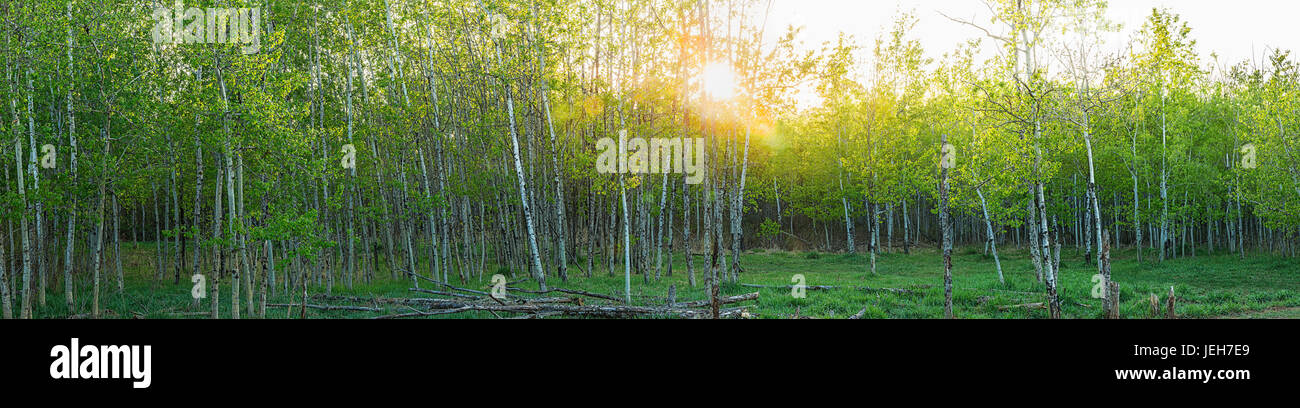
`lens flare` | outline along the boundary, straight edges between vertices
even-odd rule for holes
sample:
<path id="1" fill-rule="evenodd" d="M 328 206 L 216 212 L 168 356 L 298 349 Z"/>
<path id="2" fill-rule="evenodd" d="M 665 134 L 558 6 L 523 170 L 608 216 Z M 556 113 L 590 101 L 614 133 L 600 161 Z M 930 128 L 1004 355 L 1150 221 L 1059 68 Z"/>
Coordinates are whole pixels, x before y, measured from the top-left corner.
<path id="1" fill-rule="evenodd" d="M 737 89 L 736 75 L 729 65 L 718 62 L 707 65 L 704 69 L 701 76 L 703 82 L 704 90 L 707 95 L 713 98 L 720 99 L 731 99 L 736 95 Z"/>

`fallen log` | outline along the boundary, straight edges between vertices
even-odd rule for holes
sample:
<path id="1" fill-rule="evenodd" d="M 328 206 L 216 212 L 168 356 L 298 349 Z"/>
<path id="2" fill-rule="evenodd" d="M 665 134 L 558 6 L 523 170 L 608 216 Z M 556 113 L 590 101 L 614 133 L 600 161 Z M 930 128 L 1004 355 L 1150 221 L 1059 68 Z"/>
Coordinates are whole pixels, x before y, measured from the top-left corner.
<path id="1" fill-rule="evenodd" d="M 996 292 L 1000 292 L 1017 294 L 1028 295 L 1041 295 L 1045 296 L 1046 293 L 1039 292 L 1031 292 L 1015 291 L 1000 289 L 988 289 L 989 291 Z M 969 290 L 981 290 L 976 288 L 972 288 Z"/>
<path id="2" fill-rule="evenodd" d="M 410 275 L 449 289 L 471 293 L 483 296 L 491 296 L 491 294 L 486 292 L 453 286 L 449 284 L 442 282 L 417 274 L 404 270 L 401 271 L 405 272 Z"/>
<path id="3" fill-rule="evenodd" d="M 463 306 L 452 309 L 448 309 L 431 311 L 419 311 L 397 314 L 373 317 L 372 319 L 388 319 L 412 317 L 439 315 L 457 313 L 474 309 L 470 306 Z"/>
<path id="4" fill-rule="evenodd" d="M 475 300 L 479 300 L 483 298 L 477 296 L 473 296 L 456 293 L 440 291 L 418 288 L 410 288 L 407 290 L 411 291 L 430 294 L 460 298 Z"/>
<path id="5" fill-rule="evenodd" d="M 1014 308 L 1020 308 L 1033 309 L 1037 308 L 1041 309 L 1046 307 L 1044 302 L 1038 302 L 1034 303 L 1028 303 L 1012 305 L 1004 305 L 998 306 L 998 310 L 1006 310 Z"/>
<path id="6" fill-rule="evenodd" d="M 337 305 L 293 304 L 267 304 L 268 307 L 289 307 L 289 308 L 306 306 L 308 308 L 324 310 L 339 310 L 362 311 L 372 311 L 374 312 L 383 311 L 383 309 L 377 308 L 354 306 Z"/>
<path id="7" fill-rule="evenodd" d="M 745 294 L 718 298 L 718 304 L 728 304 L 751 300 L 755 300 L 759 298 L 759 292 L 753 292 Z M 711 300 L 698 300 L 700 301 L 680 302 L 671 306 L 675 307 L 701 307 L 711 305 Z"/>
<path id="8" fill-rule="evenodd" d="M 561 314 L 557 312 L 547 312 L 545 313 L 527 314 L 523 315 L 504 318 L 504 319 L 509 320 L 517 320 L 536 319 L 540 319 Z"/>
<path id="9" fill-rule="evenodd" d="M 543 298 L 525 298 L 509 299 L 504 302 L 518 304 L 550 303 L 548 304 L 565 303 L 583 305 L 584 303 L 582 298 L 578 297 L 547 297 Z"/>
<path id="10" fill-rule="evenodd" d="M 513 291 L 532 294 L 545 294 L 555 292 L 577 295 L 590 297 L 622 303 L 625 301 L 622 298 L 579 290 L 559 288 L 552 287 L 544 291 L 536 291 L 510 287 L 506 287 L 507 291 Z"/>
<path id="11" fill-rule="evenodd" d="M 174 316 L 206 316 L 211 314 L 211 312 L 169 312 L 166 314 Z"/>
<path id="12" fill-rule="evenodd" d="M 453 300 L 430 298 L 392 298 L 380 297 L 372 298 L 368 297 L 346 296 L 335 296 L 319 294 L 314 294 L 309 297 L 315 300 L 352 302 L 374 304 L 384 303 L 385 304 L 423 304 L 441 302 L 450 302 Z M 299 303 L 294 306 L 301 306 Z"/>

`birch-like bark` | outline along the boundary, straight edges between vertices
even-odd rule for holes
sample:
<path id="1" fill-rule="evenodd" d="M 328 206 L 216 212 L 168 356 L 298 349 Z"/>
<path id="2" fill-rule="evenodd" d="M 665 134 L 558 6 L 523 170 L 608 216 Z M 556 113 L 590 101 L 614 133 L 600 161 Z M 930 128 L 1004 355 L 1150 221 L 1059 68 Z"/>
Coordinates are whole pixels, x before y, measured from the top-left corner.
<path id="1" fill-rule="evenodd" d="M 154 237 L 155 241 L 156 268 L 155 273 L 155 285 L 162 281 L 163 275 L 165 252 L 163 241 L 161 236 L 162 226 L 162 220 L 159 210 L 158 190 L 155 182 L 151 180 L 151 188 L 154 204 L 153 209 L 155 229 L 155 233 Z"/>
<path id="2" fill-rule="evenodd" d="M 237 205 L 235 194 L 235 178 L 233 160 L 234 152 L 231 145 L 231 132 L 229 128 L 230 109 L 226 86 L 221 68 L 221 61 L 216 61 L 216 73 L 223 104 L 222 124 L 224 136 L 223 140 L 224 162 L 224 180 L 226 189 L 227 219 L 227 239 L 236 241 L 233 246 L 237 246 L 238 239 L 235 235 L 235 229 Z M 231 318 L 240 319 L 240 299 L 242 266 L 232 268 L 231 293 Z M 239 258 L 231 257 L 230 262 L 237 263 Z"/>
<path id="3" fill-rule="evenodd" d="M 886 206 L 886 248 L 887 252 L 892 253 L 893 236 L 894 212 L 894 207 L 892 203 L 887 203 Z"/>
<path id="4" fill-rule="evenodd" d="M 627 193 L 622 173 L 619 173 L 620 194 L 623 219 L 623 238 L 625 283 L 625 304 L 631 304 L 630 283 L 631 257 L 630 259 L 630 230 L 629 213 L 627 205 Z"/>
<path id="5" fill-rule="evenodd" d="M 43 201 L 40 197 L 40 175 L 37 165 L 37 149 L 35 138 L 33 99 L 34 91 L 31 68 L 26 69 L 27 87 L 27 95 L 26 93 L 29 150 L 28 161 L 28 171 L 32 179 L 32 195 L 36 197 L 32 199 L 33 215 L 35 226 L 32 261 L 37 277 L 36 288 L 28 287 L 37 291 L 37 303 L 43 307 L 46 303 L 47 282 L 46 269 L 46 263 L 43 256 L 45 244 L 43 222 Z"/>
<path id="6" fill-rule="evenodd" d="M 667 220 L 663 227 L 667 230 L 662 232 L 662 234 L 667 235 L 667 241 L 663 244 L 667 249 L 667 255 L 668 259 L 666 269 L 666 276 L 671 277 L 673 270 L 673 263 L 672 258 L 674 235 L 673 236 L 674 208 L 675 201 L 670 198 L 667 202 Z M 670 184 L 670 189 L 666 193 L 667 196 L 671 196 L 673 192 L 672 186 L 675 184 Z"/>
<path id="7" fill-rule="evenodd" d="M 395 76 L 401 84 L 402 90 L 402 95 L 406 106 L 409 107 L 410 103 L 406 82 L 404 79 L 404 74 L 403 61 L 401 57 L 401 53 L 397 43 L 398 38 L 395 32 L 395 26 L 393 22 L 392 11 L 389 1 L 384 0 L 385 10 L 385 17 L 390 39 L 390 46 L 392 50 L 392 57 L 396 60 L 397 66 L 395 70 Z"/>
<path id="8" fill-rule="evenodd" d="M 910 242 L 911 238 L 910 235 L 911 223 L 909 219 L 909 215 L 906 198 L 901 201 L 901 209 L 903 225 L 903 244 L 904 254 L 910 254 Z"/>
<path id="9" fill-rule="evenodd" d="M 954 317 L 952 306 L 953 302 L 952 263 L 951 257 L 952 253 L 953 232 L 949 212 L 949 194 L 948 167 L 940 165 L 939 202 L 939 220 L 942 236 L 942 245 L 944 276 L 944 289 L 945 297 L 944 310 L 945 318 L 950 319 Z M 941 139 L 941 146 L 947 143 L 947 134 L 942 134 Z"/>
<path id="10" fill-rule="evenodd" d="M 69 124 L 68 136 L 70 145 L 70 175 L 73 185 L 77 184 L 78 179 L 77 162 L 76 116 L 72 104 L 75 79 L 72 56 L 72 50 L 74 46 L 71 21 L 72 5 L 69 1 L 66 6 L 66 17 L 69 21 L 67 29 L 67 49 L 68 71 L 69 81 L 65 101 Z M 63 273 L 66 306 L 69 314 L 74 313 L 75 307 L 73 285 L 71 274 L 73 263 L 73 256 L 75 245 L 75 228 L 78 211 L 77 194 L 72 194 L 68 213 L 66 246 Z M 155 219 L 157 214 L 156 199 L 155 201 Z M 6 308 L 9 303 L 6 299 Z"/>
<path id="11" fill-rule="evenodd" d="M 12 119 L 10 128 L 16 131 L 14 136 L 15 164 L 19 197 L 23 200 L 23 211 L 20 218 L 20 228 L 19 233 L 22 243 L 23 271 L 21 277 L 21 288 L 12 289 L 18 291 L 21 304 L 19 315 L 21 319 L 30 318 L 31 311 L 30 298 L 30 252 L 27 231 L 27 208 L 24 178 L 21 166 L 21 152 L 20 135 L 17 131 L 20 122 L 14 97 L 16 93 L 12 71 L 12 60 L 7 60 L 6 69 L 7 78 L 10 84 L 10 103 Z M 12 302 L 9 298 L 11 289 L 6 286 L 4 294 L 4 312 L 6 319 L 12 316 L 11 308 Z M 14 241 L 12 234 L 14 227 L 10 224 L 10 244 Z M 8 282 L 8 278 L 3 281 Z"/>
<path id="12" fill-rule="evenodd" d="M 655 264 L 655 279 L 657 283 L 661 278 L 661 271 L 663 263 L 662 250 L 663 246 L 664 222 L 668 190 L 668 175 L 666 173 L 661 176 L 661 189 L 659 205 L 660 210 L 657 219 L 657 224 L 654 241 L 656 266 Z"/>
<path id="13" fill-rule="evenodd" d="M 737 277 L 741 268 L 739 260 L 741 249 L 741 243 L 743 232 L 742 227 L 745 185 L 747 173 L 748 158 L 750 139 L 750 129 L 746 126 L 745 133 L 745 142 L 740 177 L 740 179 L 732 198 L 733 203 L 731 217 L 732 251 L 731 273 L 733 277 Z"/>
<path id="14" fill-rule="evenodd" d="M 101 160 L 101 173 L 98 184 L 98 198 L 95 236 L 96 240 L 93 271 L 92 310 L 92 318 L 98 318 L 100 314 L 100 304 L 99 299 L 101 275 L 103 261 L 104 227 L 106 192 L 106 184 L 109 173 L 107 169 L 108 165 L 111 141 L 111 115 L 105 115 L 105 122 L 101 132 L 104 145 Z M 25 253 L 28 245 L 24 245 Z M 25 263 L 28 262 L 25 256 Z M 19 178 L 21 184 L 21 174 Z"/>
<path id="15" fill-rule="evenodd" d="M 1042 260 L 1045 281 L 1047 285 L 1050 318 L 1056 319 L 1060 317 L 1060 313 L 1057 293 L 1055 267 L 1051 254 L 1050 230 L 1048 226 L 1046 211 L 1043 181 L 1039 180 L 1035 182 L 1035 189 L 1038 218 L 1038 234 L 1039 250 Z M 1039 153 L 1041 161 L 1041 149 Z"/>
<path id="16" fill-rule="evenodd" d="M 348 243 L 347 268 L 348 277 L 346 281 L 351 288 L 351 278 L 355 273 L 356 262 L 355 253 L 354 231 L 355 215 L 356 178 L 355 161 L 348 171 L 351 190 L 348 199 L 348 210 L 347 229 L 345 237 Z M 346 62 L 346 99 L 347 133 L 349 144 L 355 147 L 353 135 L 354 130 L 352 97 L 354 68 L 352 62 Z M 347 26 L 349 47 L 352 51 L 352 58 L 356 56 L 355 41 L 350 20 Z M 329 271 L 330 283 L 327 291 L 332 292 L 332 282 L 334 271 Z"/>
<path id="17" fill-rule="evenodd" d="M 691 225 L 692 221 L 690 200 L 691 192 L 683 176 L 682 198 L 683 204 L 683 235 L 684 259 L 688 273 L 688 284 L 693 288 L 697 285 L 695 270 L 693 263 L 691 232 Z"/>
<path id="18" fill-rule="evenodd" d="M 1059 318 L 1060 314 L 1055 267 L 1051 254 L 1051 240 L 1045 201 L 1044 184 L 1040 173 L 1034 182 L 1034 190 L 1038 226 L 1038 245 L 1044 271 L 1044 276 L 1047 286 L 1049 309 L 1049 316 L 1054 319 Z M 1043 151 L 1040 146 L 1035 145 L 1035 169 L 1041 172 Z M 1041 124 L 1036 120 L 1034 127 L 1034 141 L 1041 140 L 1042 131 Z"/>
<path id="19" fill-rule="evenodd" d="M 0 300 L 3 304 L 0 307 L 2 311 L 2 317 L 7 320 L 13 318 L 12 309 L 12 300 L 11 289 L 9 286 L 9 277 L 6 266 L 4 249 L 4 245 L 0 245 Z"/>
<path id="20" fill-rule="evenodd" d="M 1097 266 L 1099 273 L 1102 277 L 1102 288 L 1110 288 L 1110 270 L 1102 265 L 1102 235 L 1101 215 L 1097 193 L 1096 173 L 1090 131 L 1087 127 L 1088 121 L 1088 116 L 1085 112 L 1084 119 L 1085 126 L 1083 133 L 1088 160 L 1089 172 L 1089 177 L 1087 191 L 1088 199 L 1091 204 L 1092 217 L 1090 227 L 1092 234 L 1088 239 L 1095 239 L 1098 250 L 1096 254 Z M 1109 315 L 1109 309 L 1111 302 L 1109 290 L 1103 290 L 1105 298 L 1103 314 Z"/>
<path id="21" fill-rule="evenodd" d="M 982 193 L 982 189 L 977 187 L 976 191 L 980 201 L 982 213 L 986 228 L 986 238 L 992 252 L 1000 284 L 1006 285 L 996 246 L 996 240 L 989 215 L 985 198 Z"/>
<path id="22" fill-rule="evenodd" d="M 219 291 L 220 282 L 225 274 L 225 259 L 221 246 L 221 241 L 222 222 L 224 213 L 222 205 L 222 185 L 224 178 L 224 168 L 219 166 L 215 168 L 217 173 L 214 182 L 213 197 L 212 248 L 213 252 L 212 265 L 213 271 L 208 282 L 212 287 L 214 293 L 211 297 L 213 318 L 219 318 L 219 299 L 216 295 Z M 238 289 L 237 285 L 232 285 L 232 296 L 237 295 Z M 237 312 L 239 304 L 233 303 L 232 314 Z M 218 163 L 222 162 L 219 157 Z"/>
<path id="23" fill-rule="evenodd" d="M 180 187 L 177 182 L 179 172 L 176 168 L 177 162 L 174 149 L 172 149 L 173 154 L 170 160 L 173 168 L 169 173 L 169 183 L 168 188 L 171 199 L 171 228 L 174 232 L 174 242 L 172 250 L 175 251 L 176 258 L 174 262 L 174 280 L 173 284 L 179 284 L 182 271 L 184 267 L 184 249 L 182 242 L 184 235 L 182 230 L 181 219 L 183 210 L 180 205 L 179 192 Z M 167 217 L 166 212 L 163 217 Z"/>
<path id="24" fill-rule="evenodd" d="M 113 231 L 114 235 L 113 239 L 117 289 L 117 293 L 120 294 L 124 291 L 124 277 L 121 259 L 120 240 L 120 210 L 116 193 L 114 193 L 112 198 L 113 212 Z"/>
<path id="25" fill-rule="evenodd" d="M 844 187 L 844 173 L 842 161 L 838 156 L 836 160 L 837 168 L 837 177 L 838 185 L 841 196 L 846 233 L 847 245 L 847 252 L 851 254 L 855 252 L 855 246 L 853 229 L 853 225 L 851 217 L 851 205 L 848 200 Z M 844 148 L 841 132 L 838 128 L 836 132 L 838 149 L 841 156 Z"/>
<path id="26" fill-rule="evenodd" d="M 435 165 L 439 164 L 437 158 L 441 157 L 441 142 L 444 136 L 442 130 L 440 119 L 439 102 L 433 66 L 434 57 L 433 53 L 434 47 L 433 40 L 434 36 L 433 25 L 429 25 L 429 43 L 427 47 L 427 64 L 426 68 L 428 79 L 429 103 L 434 111 L 432 117 L 434 124 L 435 140 L 433 141 L 435 158 Z M 430 270 L 431 278 L 446 281 L 445 274 L 440 278 L 441 260 L 439 253 L 440 240 L 437 224 L 435 220 L 435 214 L 441 211 L 441 207 L 428 210 L 427 215 L 428 231 L 430 242 Z M 430 182 L 424 156 L 421 151 L 417 150 L 417 154 L 420 158 L 421 168 L 425 186 L 425 198 L 432 202 L 433 187 Z M 446 170 L 438 166 L 435 170 L 441 172 Z M 439 173 L 438 178 L 441 184 L 443 174 Z"/>
<path id="27" fill-rule="evenodd" d="M 1141 258 L 1143 250 L 1141 218 L 1139 212 L 1140 206 L 1138 188 L 1137 162 L 1138 158 L 1136 150 L 1136 132 L 1134 130 L 1131 148 L 1131 152 L 1133 160 L 1132 167 L 1130 170 L 1133 186 L 1133 218 L 1132 218 L 1135 235 L 1134 242 L 1136 249 L 1136 253 L 1137 261 L 1141 262 Z"/>
<path id="28" fill-rule="evenodd" d="M 237 236 L 237 241 L 239 254 L 240 270 L 246 297 L 247 315 L 256 317 L 255 310 L 256 300 L 254 296 L 254 288 L 257 277 L 251 266 L 247 241 L 247 234 L 241 231 Z M 249 225 L 244 206 L 245 201 L 244 188 L 244 167 L 241 152 L 237 157 L 236 164 L 237 184 L 236 207 L 238 211 L 238 218 L 241 226 Z"/>
<path id="29" fill-rule="evenodd" d="M 1162 148 L 1160 190 L 1160 197 L 1162 202 L 1160 234 L 1160 261 L 1164 261 L 1167 256 L 1166 252 L 1168 247 L 1169 236 L 1168 203 L 1167 184 L 1168 180 L 1167 157 L 1167 131 L 1166 116 L 1164 110 L 1165 97 L 1162 91 L 1160 102 Z"/>
<path id="30" fill-rule="evenodd" d="M 501 81 L 506 96 L 514 165 L 518 183 L 522 207 L 526 224 L 529 246 L 531 253 L 533 273 L 534 278 L 538 281 L 539 289 L 543 291 L 547 290 L 545 279 L 546 275 L 541 265 L 540 254 L 537 244 L 532 211 L 529 201 L 529 192 L 519 152 L 519 142 L 516 128 L 513 97 L 510 82 L 503 77 Z M 498 66 L 503 66 L 500 45 L 494 42 L 496 58 Z"/>
<path id="31" fill-rule="evenodd" d="M 190 229 L 194 239 L 193 260 L 193 275 L 201 275 L 201 255 L 200 251 L 202 235 L 200 230 L 202 207 L 202 192 L 204 173 L 201 133 L 197 131 L 199 116 L 196 112 L 195 116 L 196 122 L 194 136 L 196 172 L 196 180 L 193 213 L 193 223 Z M 206 282 L 212 287 L 215 292 L 220 275 L 213 274 Z M 202 81 L 201 70 L 197 70 L 195 80 Z M 214 305 L 212 316 L 217 318 L 217 311 Z M 178 224 L 178 236 L 181 229 Z M 193 302 L 198 305 L 198 298 Z"/>
<path id="32" fill-rule="evenodd" d="M 552 154 L 551 161 L 556 198 L 555 205 L 556 222 L 555 222 L 558 256 L 558 273 L 561 280 L 567 282 L 567 257 L 565 199 L 565 192 L 559 157 L 560 149 L 555 132 L 549 102 L 549 80 L 542 78 L 538 80 L 542 86 L 540 92 L 550 138 Z M 540 72 L 546 73 L 546 56 L 540 43 L 537 47 Z"/>

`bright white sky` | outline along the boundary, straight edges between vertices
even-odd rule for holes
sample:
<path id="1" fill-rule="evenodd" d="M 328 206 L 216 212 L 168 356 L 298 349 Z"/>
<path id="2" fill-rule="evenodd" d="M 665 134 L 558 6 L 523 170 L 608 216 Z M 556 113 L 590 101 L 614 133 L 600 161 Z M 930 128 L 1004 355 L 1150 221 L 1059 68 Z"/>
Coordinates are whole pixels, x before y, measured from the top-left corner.
<path id="1" fill-rule="evenodd" d="M 800 38 L 807 49 L 819 49 L 824 41 L 833 41 L 841 31 L 853 35 L 862 47 L 861 61 L 869 57 L 876 37 L 889 28 L 899 11 L 914 10 L 919 20 L 910 37 L 920 39 L 927 54 L 937 59 L 969 39 L 984 36 L 979 30 L 950 21 L 937 12 L 941 11 L 952 17 L 970 20 L 991 28 L 987 9 L 981 0 L 773 0 L 767 26 L 765 43 L 772 44 L 788 25 L 804 26 Z M 1153 7 L 1164 7 L 1181 16 L 1190 26 L 1204 65 L 1211 64 L 1210 53 L 1217 53 L 1221 64 L 1230 65 L 1249 58 L 1258 59 L 1271 47 L 1287 49 L 1300 53 L 1300 28 L 1296 18 L 1300 13 L 1300 0 L 1111 0 L 1108 9 L 1109 20 L 1123 25 L 1118 33 L 1113 34 L 1102 50 L 1109 54 L 1119 51 L 1141 26 Z M 995 52 L 992 41 L 985 40 L 982 47 L 988 56 Z"/>

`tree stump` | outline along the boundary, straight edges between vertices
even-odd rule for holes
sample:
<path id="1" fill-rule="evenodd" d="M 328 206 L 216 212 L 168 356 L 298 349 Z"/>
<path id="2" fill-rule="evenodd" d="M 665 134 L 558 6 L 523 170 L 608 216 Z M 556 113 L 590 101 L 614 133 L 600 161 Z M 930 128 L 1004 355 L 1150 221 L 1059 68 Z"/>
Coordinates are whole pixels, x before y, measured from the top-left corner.
<path id="1" fill-rule="evenodd" d="M 1112 319 L 1120 319 L 1119 306 L 1119 297 L 1120 291 L 1118 282 L 1111 281 L 1109 284 L 1109 307 L 1107 311 L 1107 318 Z"/>
<path id="2" fill-rule="evenodd" d="M 1177 319 L 1178 317 L 1176 313 L 1176 297 L 1173 285 L 1172 287 L 1171 285 L 1166 302 L 1166 318 L 1171 319 Z"/>
<path id="3" fill-rule="evenodd" d="M 1151 318 L 1155 318 L 1161 315 L 1161 303 L 1159 300 L 1158 296 L 1153 293 L 1149 293 L 1149 309 L 1150 307 L 1149 315 Z"/>

